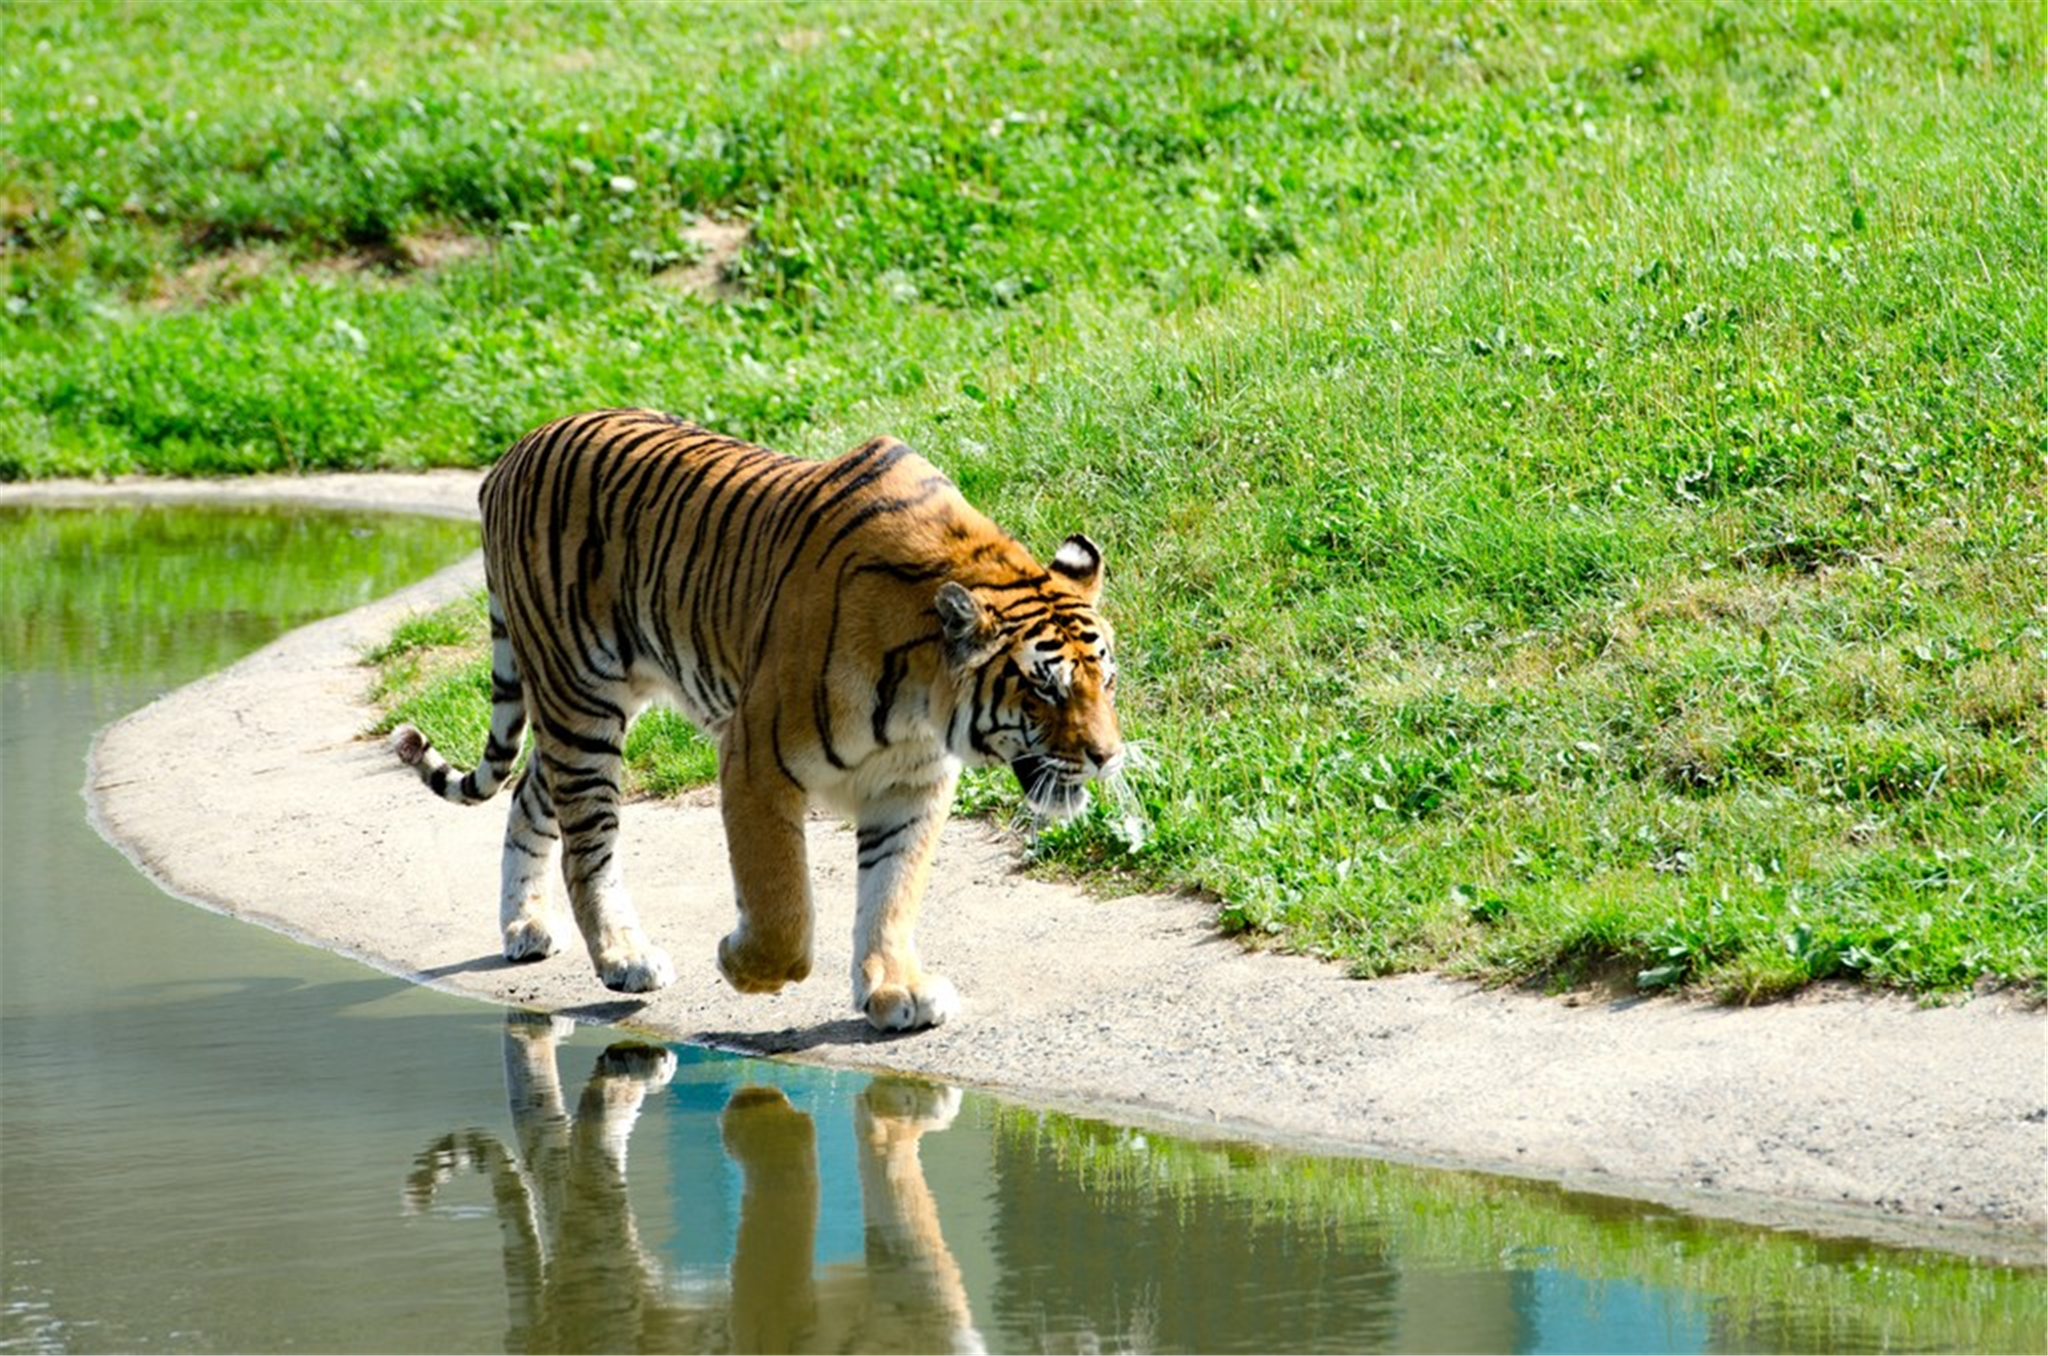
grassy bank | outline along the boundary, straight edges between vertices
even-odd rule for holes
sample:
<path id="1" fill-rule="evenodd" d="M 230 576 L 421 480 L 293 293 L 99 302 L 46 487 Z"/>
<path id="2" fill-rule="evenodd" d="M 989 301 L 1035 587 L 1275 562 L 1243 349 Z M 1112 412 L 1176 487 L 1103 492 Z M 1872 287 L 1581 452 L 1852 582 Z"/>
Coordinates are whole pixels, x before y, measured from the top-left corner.
<path id="1" fill-rule="evenodd" d="M 1833 976 L 1936 992 L 2048 974 L 2043 781 L 2043 27 L 2034 6 L 1400 7 L 467 7 L 236 10 L 24 5 L 0 13 L 0 230 L 7 240 L 0 475 L 485 463 L 523 428 L 575 406 L 652 403 L 788 449 L 826 454 L 885 429 L 923 449 L 1002 522 L 1040 548 L 1082 528 L 1109 550 L 1127 726 L 1150 747 L 1142 848 L 1108 814 L 1045 837 L 1044 854 L 1071 869 L 1212 892 L 1223 925 L 1380 972 L 1416 966 L 1563 983 L 1602 974 L 1754 998 Z M 655 786 L 703 775 L 703 755 L 660 739 Z M 707 220 L 747 232 L 729 261 L 719 251 Z M 438 645 L 395 662 L 438 673 Z"/>

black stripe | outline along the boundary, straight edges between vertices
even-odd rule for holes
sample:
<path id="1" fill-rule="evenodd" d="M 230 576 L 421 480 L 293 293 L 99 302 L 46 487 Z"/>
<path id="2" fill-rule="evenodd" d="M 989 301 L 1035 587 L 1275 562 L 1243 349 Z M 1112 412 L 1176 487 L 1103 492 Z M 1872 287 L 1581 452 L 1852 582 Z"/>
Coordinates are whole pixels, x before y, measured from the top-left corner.
<path id="1" fill-rule="evenodd" d="M 784 755 L 780 735 L 780 720 L 771 716 L 770 732 L 771 736 L 771 749 L 777 769 L 788 782 L 802 789 L 804 784 L 789 767 Z"/>
<path id="2" fill-rule="evenodd" d="M 574 872 L 574 880 L 579 883 L 585 883 L 603 876 L 613 859 L 612 838 L 580 854 L 571 853 L 570 869 Z"/>
<path id="3" fill-rule="evenodd" d="M 900 443 L 888 447 L 879 459 L 879 463 L 864 470 L 846 483 L 844 487 L 831 495 L 830 500 L 816 509 L 800 535 L 806 540 L 814 536 L 827 516 L 884 476 L 899 462 L 910 454 L 909 449 Z M 834 476 L 827 476 L 820 488 L 830 485 L 839 475 L 836 471 Z M 830 545 L 835 547 L 845 534 L 843 529 Z M 863 511 L 868 516 L 872 516 L 873 509 Z"/>
<path id="4" fill-rule="evenodd" d="M 922 821 L 911 819 L 885 829 L 863 827 L 857 834 L 858 867 L 867 870 L 898 854 L 902 849 L 895 841 Z"/>
<path id="5" fill-rule="evenodd" d="M 615 835 L 619 824 L 619 818 L 615 810 L 601 809 L 572 822 L 561 823 L 562 830 L 572 838 L 593 835 Z M 594 854 L 594 850 L 579 854 L 579 861 L 589 861 Z"/>
<path id="6" fill-rule="evenodd" d="M 618 420 L 619 427 L 604 430 L 604 436 L 583 443 L 580 476 L 588 486 L 585 543 L 606 541 L 606 511 L 616 496 L 616 487 L 608 482 L 618 474 L 618 464 L 629 462 L 643 447 L 672 435 L 672 430 L 660 424 L 636 426 L 633 422 Z"/>
<path id="7" fill-rule="evenodd" d="M 581 416 L 570 416 L 539 431 L 524 444 L 522 460 L 536 463 L 531 469 L 521 468 L 535 493 L 547 484 L 547 472 L 553 469 L 554 502 L 548 515 L 549 522 L 565 522 L 570 479 L 556 463 L 556 450 L 566 447 L 573 449 L 585 429 L 599 421 Z M 549 554 L 550 578 L 561 579 L 563 532 L 550 532 Z M 519 536 L 517 527 L 507 522 L 503 529 Z"/>
<path id="8" fill-rule="evenodd" d="M 884 654 L 881 677 L 877 680 L 871 720 L 874 739 L 880 745 L 888 747 L 887 727 L 901 685 L 908 675 L 909 653 L 925 645 L 938 644 L 938 635 L 927 635 L 892 648 Z"/>
<path id="9" fill-rule="evenodd" d="M 952 571 L 951 563 L 943 562 L 914 567 L 887 562 L 864 562 L 854 567 L 855 574 L 880 574 L 907 584 L 929 583 L 945 579 Z"/>
<path id="10" fill-rule="evenodd" d="M 839 528 L 825 548 L 822 554 L 828 558 L 849 536 L 876 517 L 905 511 L 927 502 L 950 488 L 950 483 L 940 476 L 932 476 L 921 482 L 918 493 L 879 502 L 863 508 Z"/>
<path id="11" fill-rule="evenodd" d="M 713 603 L 721 593 L 729 605 L 731 576 L 739 560 L 729 541 L 710 532 L 722 503 L 728 512 L 741 502 L 755 477 L 750 474 L 762 460 L 784 461 L 780 456 L 742 443 L 720 451 L 724 472 L 708 490 L 698 510 L 685 565 L 685 576 L 681 605 L 690 622 L 692 649 L 701 656 L 714 658 L 722 616 L 714 613 Z M 707 539 L 715 554 L 706 562 L 704 556 Z"/>
<path id="12" fill-rule="evenodd" d="M 591 754 L 610 759 L 617 759 L 621 754 L 617 744 L 598 737 L 588 736 L 562 726 L 559 722 L 550 719 L 542 721 L 551 739 L 580 753 Z M 564 789 L 562 784 L 554 782 L 551 777 L 551 789 L 558 794 Z"/>
<path id="13" fill-rule="evenodd" d="M 694 546 L 683 550 L 679 563 L 676 558 L 683 542 L 682 522 L 688 518 L 706 481 L 719 469 L 721 447 L 698 442 L 676 452 L 677 463 L 688 468 L 678 481 L 663 481 L 661 511 L 652 529 L 659 550 L 647 577 L 649 586 L 662 591 L 664 605 L 655 608 L 656 647 L 679 685 L 692 684 L 697 701 L 708 707 L 708 685 L 704 666 L 711 661 L 702 633 L 701 606 L 689 606 L 689 595 L 699 573 Z M 679 615 L 687 621 L 695 664 L 691 672 L 682 671 L 675 627 Z"/>
<path id="14" fill-rule="evenodd" d="M 1050 575 L 1042 573 L 1034 576 L 1025 576 L 1002 582 L 976 582 L 974 586 L 978 591 L 995 592 L 1008 592 L 1020 590 L 1040 590 L 1050 583 Z"/>
<path id="15" fill-rule="evenodd" d="M 824 490 L 844 479 L 848 483 L 827 502 L 812 511 L 790 549 L 783 553 L 781 569 L 760 604 L 761 616 L 774 616 L 783 590 L 805 553 L 800 546 L 814 537 L 825 517 L 846 500 L 884 474 L 912 452 L 904 445 L 879 439 L 829 465 L 831 469 L 814 484 L 799 502 L 813 505 Z M 749 662 L 754 667 L 759 667 L 769 631 L 766 626 L 759 628 Z M 782 521 L 789 522 L 797 507 L 792 504 Z M 880 462 L 852 476 L 863 464 L 876 461 Z"/>
<path id="16" fill-rule="evenodd" d="M 795 531 L 789 557 L 797 555 L 796 547 L 814 537 L 823 518 L 909 454 L 909 448 L 878 438 L 830 462 L 810 463 L 811 478 L 799 494 L 793 494 L 777 511 L 764 536 L 778 547 Z M 805 519 L 800 529 L 795 525 L 799 518 Z"/>

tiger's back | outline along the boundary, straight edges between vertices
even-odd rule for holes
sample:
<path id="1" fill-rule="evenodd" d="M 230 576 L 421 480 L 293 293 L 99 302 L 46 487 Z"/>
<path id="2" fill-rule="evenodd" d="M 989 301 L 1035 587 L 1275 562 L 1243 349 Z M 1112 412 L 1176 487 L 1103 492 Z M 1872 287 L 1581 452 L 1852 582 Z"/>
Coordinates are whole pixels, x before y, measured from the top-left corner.
<path id="1" fill-rule="evenodd" d="M 1044 574 L 1018 545 L 965 501 L 947 478 L 899 441 L 879 437 L 830 462 L 790 457 L 649 411 L 605 411 L 558 420 L 521 440 L 487 476 L 481 494 L 488 582 L 502 608 L 526 685 L 547 685 L 576 713 L 613 711 L 621 681 L 636 701 L 670 700 L 716 739 L 755 680 L 772 682 L 779 696 L 776 744 L 810 773 L 798 781 L 827 796 L 834 776 L 889 739 L 897 715 L 888 700 L 887 668 L 907 664 L 899 631 L 929 604 L 929 592 L 964 565 L 980 579 L 1008 582 Z M 857 697 L 878 695 L 879 706 L 864 710 Z"/>
<path id="2" fill-rule="evenodd" d="M 575 917 L 606 984 L 631 991 L 662 986 L 674 971 L 643 935 L 617 872 L 618 776 L 627 728 L 648 703 L 673 703 L 713 738 L 741 923 L 719 948 L 721 971 L 741 990 L 772 990 L 810 970 L 811 907 L 801 825 L 805 804 L 821 800 L 855 820 L 861 877 L 854 980 L 856 1002 L 879 1027 L 936 1024 L 952 1011 L 950 988 L 925 981 L 907 937 L 962 762 L 1010 762 L 1035 804 L 1058 812 L 1076 807 L 1084 784 L 1119 759 L 1108 627 L 1095 610 L 1102 560 L 1091 542 L 1071 537 L 1048 569 L 966 502 L 946 477 L 900 442 L 880 437 L 828 462 L 788 457 L 653 411 L 619 410 L 568 416 L 523 437 L 487 476 L 480 496 L 494 645 L 492 730 L 482 765 L 458 779 L 418 733 L 400 734 L 400 751 L 446 799 L 481 801 L 508 778 L 529 719 L 535 747 L 508 822 L 501 915 L 508 958 L 535 959 L 555 949 L 544 875 L 558 836 Z"/>

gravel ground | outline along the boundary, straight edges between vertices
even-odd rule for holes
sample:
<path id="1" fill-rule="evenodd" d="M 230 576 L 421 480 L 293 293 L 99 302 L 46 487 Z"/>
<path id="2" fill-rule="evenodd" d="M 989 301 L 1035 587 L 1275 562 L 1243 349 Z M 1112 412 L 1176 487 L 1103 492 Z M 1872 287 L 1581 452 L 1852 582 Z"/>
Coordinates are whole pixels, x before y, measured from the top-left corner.
<path id="1" fill-rule="evenodd" d="M 169 695 L 102 732 L 85 788 L 101 831 L 172 892 L 445 990 L 740 1050 L 838 1065 L 898 1070 L 1165 1129 L 1512 1173 L 1779 1226 L 1858 1235 L 2040 1263 L 2048 1212 L 2048 1017 L 1995 997 L 1934 1008 L 1830 987 L 1768 1008 L 1728 1009 L 1669 999 L 1552 998 L 1419 975 L 1362 983 L 1311 959 L 1248 952 L 1214 933 L 1209 906 L 1180 896 L 1103 899 L 1019 874 L 1015 845 L 973 821 L 949 827 L 920 928 L 922 953 L 963 992 L 964 1015 L 938 1032 L 875 1038 L 848 1005 L 854 844 L 844 828 L 821 818 L 809 830 L 821 921 L 814 977 L 773 998 L 735 995 L 715 975 L 713 949 L 732 917 L 717 809 L 705 795 L 627 807 L 622 837 L 626 871 L 651 934 L 678 961 L 679 982 L 644 1002 L 607 993 L 578 952 L 515 968 L 497 957 L 495 915 L 502 806 L 468 809 L 436 801 L 373 739 L 359 652 L 402 616 L 477 585 L 482 567 L 474 558 L 388 600 L 295 632 L 231 668 Z M 0 503 L 121 498 L 302 501 L 329 505 L 472 515 L 476 475 L 449 473 L 186 484 L 0 486 Z"/>

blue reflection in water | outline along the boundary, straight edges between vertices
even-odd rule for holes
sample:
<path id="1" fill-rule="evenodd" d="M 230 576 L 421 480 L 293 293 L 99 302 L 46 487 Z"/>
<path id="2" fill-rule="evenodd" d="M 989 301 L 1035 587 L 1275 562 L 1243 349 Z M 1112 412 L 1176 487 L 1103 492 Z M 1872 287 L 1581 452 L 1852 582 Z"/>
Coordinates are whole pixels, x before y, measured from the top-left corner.
<path id="1" fill-rule="evenodd" d="M 1696 1295 L 1625 1279 L 1588 1278 L 1549 1268 L 1540 1268 L 1520 1274 L 1517 1307 L 1526 1325 L 1517 1349 L 1532 1356 L 1603 1356 L 1607 1353 L 1641 1353 L 1646 1356 L 1713 1350 L 1707 1308 Z"/>
<path id="2" fill-rule="evenodd" d="M 720 1144 L 719 1121 L 736 1092 L 770 1083 L 784 1094 L 792 1109 L 822 1126 L 815 1146 L 821 1187 L 813 1255 L 816 1266 L 859 1259 L 863 1250 L 863 1227 L 851 1127 L 853 1100 L 873 1076 L 800 1067 L 766 1066 L 705 1048 L 673 1046 L 679 1065 L 667 1095 L 667 1122 L 664 1135 L 673 1180 L 690 1183 L 689 1195 L 679 1193 L 672 1203 L 676 1228 L 667 1252 L 672 1264 L 684 1274 L 724 1275 L 738 1235 L 743 1182 L 741 1170 Z"/>

